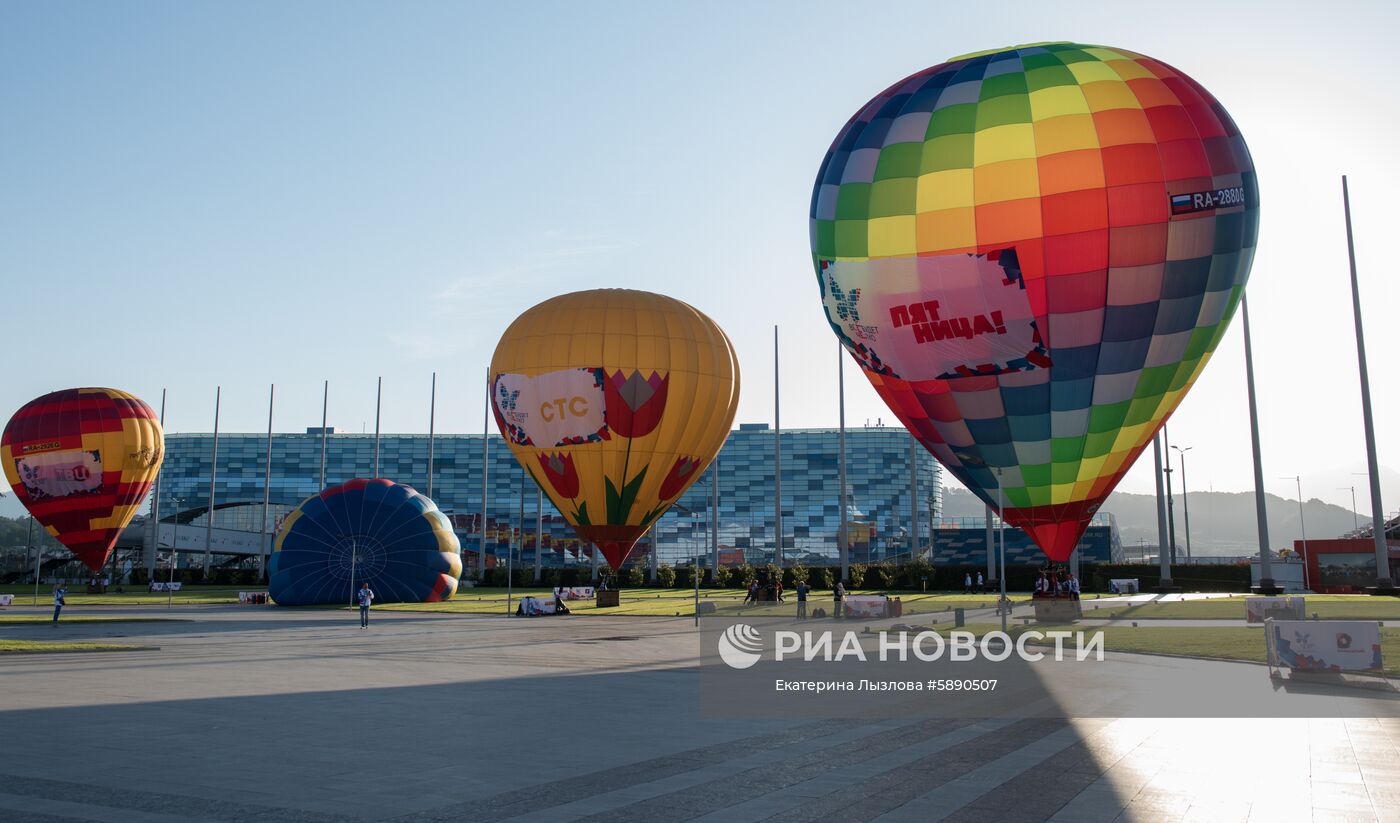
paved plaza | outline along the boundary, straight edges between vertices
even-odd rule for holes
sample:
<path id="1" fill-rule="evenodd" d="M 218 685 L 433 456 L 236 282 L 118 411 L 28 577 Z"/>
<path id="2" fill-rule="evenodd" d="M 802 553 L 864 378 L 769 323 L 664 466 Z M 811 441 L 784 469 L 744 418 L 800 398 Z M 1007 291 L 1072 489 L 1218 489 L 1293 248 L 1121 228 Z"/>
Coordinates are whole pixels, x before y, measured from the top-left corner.
<path id="1" fill-rule="evenodd" d="M 1400 722 L 1394 719 L 998 720 L 904 718 L 863 722 L 806 717 L 746 720 L 699 717 L 696 631 L 689 619 L 590 617 L 540 620 L 380 612 L 365 632 L 350 612 L 243 607 L 82 610 L 85 615 L 178 617 L 180 622 L 3 626 L 4 636 L 21 639 L 103 639 L 159 647 L 146 652 L 0 656 L 0 820 L 172 823 L 179 821 L 533 820 L 664 821 L 1095 821 L 1400 820 Z M 1191 662 L 1266 679 L 1259 665 Z"/>

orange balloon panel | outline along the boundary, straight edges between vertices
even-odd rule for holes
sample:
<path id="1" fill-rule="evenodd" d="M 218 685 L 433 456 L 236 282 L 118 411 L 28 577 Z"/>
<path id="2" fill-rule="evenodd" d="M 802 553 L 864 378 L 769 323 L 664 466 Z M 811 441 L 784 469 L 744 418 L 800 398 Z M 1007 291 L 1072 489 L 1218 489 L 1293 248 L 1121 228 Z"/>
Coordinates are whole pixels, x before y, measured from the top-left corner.
<path id="1" fill-rule="evenodd" d="M 37 521 L 95 572 L 101 569 L 122 529 L 131 522 L 154 479 L 163 458 L 163 433 L 154 411 L 138 397 L 109 388 L 79 388 L 54 392 L 31 401 L 13 415 L 0 438 L 0 458 L 7 481 Z"/>
<path id="2" fill-rule="evenodd" d="M 619 567 L 640 537 L 701 474 L 721 449 L 737 411 L 740 372 L 732 346 L 724 332 L 708 317 L 687 304 L 665 296 L 633 290 L 603 289 L 561 295 L 531 308 L 514 321 L 498 343 L 491 366 L 492 406 L 497 424 L 517 459 L 581 536 L 599 547 L 612 567 Z"/>

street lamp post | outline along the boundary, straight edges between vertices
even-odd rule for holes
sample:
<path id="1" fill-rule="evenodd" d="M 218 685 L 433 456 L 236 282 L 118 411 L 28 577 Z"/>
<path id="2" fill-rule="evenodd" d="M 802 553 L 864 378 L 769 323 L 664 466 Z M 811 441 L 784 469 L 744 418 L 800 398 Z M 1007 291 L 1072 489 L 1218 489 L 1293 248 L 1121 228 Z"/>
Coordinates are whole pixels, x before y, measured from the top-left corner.
<path id="1" fill-rule="evenodd" d="M 1347 487 L 1338 487 L 1338 490 L 1350 490 L 1352 502 L 1352 510 L 1354 525 L 1353 533 L 1359 532 L 1359 523 L 1355 494 L 1355 486 L 1353 485 Z"/>
<path id="2" fill-rule="evenodd" d="M 1165 464 L 1164 472 L 1165 476 L 1168 539 L 1171 563 L 1175 564 L 1177 560 L 1177 546 L 1175 539 L 1174 507 L 1171 475 L 1173 471 L 1170 465 L 1171 448 L 1166 424 L 1162 428 L 1162 441 L 1164 450 Z"/>
<path id="3" fill-rule="evenodd" d="M 1186 447 L 1172 446 L 1179 454 L 1182 478 L 1182 487 L 1187 563 L 1191 561 L 1192 554 L 1189 517 L 1189 502 L 1186 482 L 1187 478 L 1185 466 L 1185 453 L 1194 447 Z"/>
<path id="4" fill-rule="evenodd" d="M 1302 547 L 1304 559 L 1303 569 L 1304 581 L 1304 589 L 1308 588 L 1307 571 L 1307 559 L 1308 553 L 1305 520 L 1303 500 L 1301 489 L 1301 478 L 1299 474 L 1291 477 L 1286 476 L 1279 479 L 1294 479 L 1297 487 L 1299 508 L 1300 512 L 1300 528 L 1302 536 Z"/>
<path id="5" fill-rule="evenodd" d="M 185 498 L 173 497 L 173 501 L 177 507 L 172 524 L 172 539 L 169 576 L 167 588 L 168 599 L 167 608 L 173 607 L 173 586 L 176 568 L 178 563 L 178 539 L 179 517 Z"/>

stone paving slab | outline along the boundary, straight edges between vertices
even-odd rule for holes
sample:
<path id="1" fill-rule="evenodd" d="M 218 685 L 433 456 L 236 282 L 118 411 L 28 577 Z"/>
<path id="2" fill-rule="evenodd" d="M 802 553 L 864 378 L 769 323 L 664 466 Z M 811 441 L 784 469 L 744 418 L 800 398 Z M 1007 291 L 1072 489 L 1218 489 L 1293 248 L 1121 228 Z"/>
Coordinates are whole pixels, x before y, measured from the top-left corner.
<path id="1" fill-rule="evenodd" d="M 510 819 L 649 821 L 867 820 L 1026 821 L 1201 820 L 1400 819 L 1400 722 L 1394 719 L 1188 720 L 895 720 L 852 722 L 805 718 L 751 720 L 699 718 L 694 629 L 688 619 L 597 618 L 553 621 L 384 613 L 365 632 L 354 628 L 354 614 L 232 607 L 172 609 L 192 622 L 5 628 L 6 637 L 122 638 L 161 646 L 161 652 L 8 658 L 0 666 L 0 821 L 158 823 L 180 821 L 492 821 Z"/>

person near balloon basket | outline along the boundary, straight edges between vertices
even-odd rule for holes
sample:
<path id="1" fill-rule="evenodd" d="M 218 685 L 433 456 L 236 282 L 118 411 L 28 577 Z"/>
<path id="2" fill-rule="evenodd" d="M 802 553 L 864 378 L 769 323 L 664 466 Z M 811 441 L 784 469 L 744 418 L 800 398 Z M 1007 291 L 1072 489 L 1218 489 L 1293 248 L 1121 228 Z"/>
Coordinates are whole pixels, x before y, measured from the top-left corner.
<path id="1" fill-rule="evenodd" d="M 802 620 L 807 619 L 807 596 L 809 589 L 808 584 L 804 581 L 798 581 L 795 587 L 797 599 L 797 619 Z"/>
<path id="2" fill-rule="evenodd" d="M 841 619 L 844 615 L 843 601 L 846 594 L 846 590 L 843 581 L 838 581 L 833 590 L 833 618 L 837 619 Z"/>

